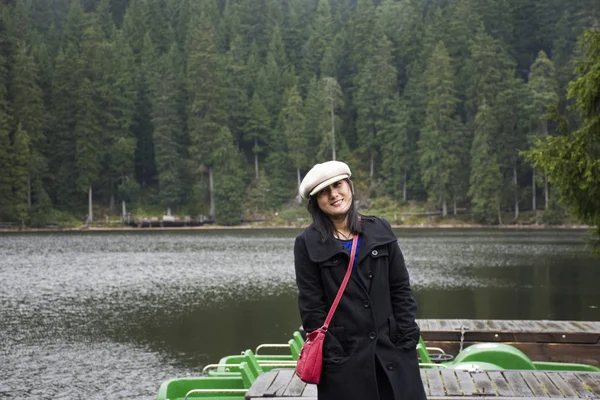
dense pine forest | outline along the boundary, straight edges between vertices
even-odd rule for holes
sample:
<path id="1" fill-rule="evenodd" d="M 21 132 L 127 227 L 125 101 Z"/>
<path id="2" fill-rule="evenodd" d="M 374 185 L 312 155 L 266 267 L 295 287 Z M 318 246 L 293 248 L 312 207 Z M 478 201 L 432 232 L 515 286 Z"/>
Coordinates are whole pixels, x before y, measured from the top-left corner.
<path id="1" fill-rule="evenodd" d="M 15 0 L 0 1 L 0 222 L 20 221 L 37 226 L 70 215 L 86 215 L 90 193 L 96 207 L 118 216 L 123 201 L 130 205 L 166 208 L 182 214 L 214 216 L 218 224 L 234 224 L 258 211 L 279 210 L 297 203 L 298 182 L 314 163 L 337 158 L 350 164 L 362 203 L 378 198 L 426 202 L 446 215 L 467 209 L 475 222 L 503 223 L 501 215 L 508 212 L 516 219 L 522 211 L 557 208 L 560 195 L 549 182 L 547 172 L 523 156 L 538 139 L 559 134 L 560 124 L 547 113 L 552 108 L 574 129 L 584 121 L 567 95 L 569 83 L 577 77 L 576 62 L 584 52 L 577 39 L 588 29 L 597 29 L 600 21 L 599 0 Z"/>

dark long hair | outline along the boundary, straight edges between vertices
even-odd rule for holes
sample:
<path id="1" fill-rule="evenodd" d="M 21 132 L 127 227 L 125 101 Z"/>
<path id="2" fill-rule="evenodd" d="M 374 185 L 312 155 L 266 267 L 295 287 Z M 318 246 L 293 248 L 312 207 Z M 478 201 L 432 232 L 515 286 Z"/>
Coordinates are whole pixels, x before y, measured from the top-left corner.
<path id="1" fill-rule="evenodd" d="M 307 208 L 312 218 L 314 227 L 321 235 L 321 241 L 326 242 L 327 238 L 332 236 L 335 231 L 335 228 L 331 218 L 320 209 L 315 195 L 309 197 Z M 361 233 L 360 216 L 356 209 L 354 195 L 354 188 L 349 178 L 343 180 L 345 180 L 350 187 L 352 194 L 352 201 L 349 209 L 347 213 L 347 225 L 352 234 L 356 234 Z"/>

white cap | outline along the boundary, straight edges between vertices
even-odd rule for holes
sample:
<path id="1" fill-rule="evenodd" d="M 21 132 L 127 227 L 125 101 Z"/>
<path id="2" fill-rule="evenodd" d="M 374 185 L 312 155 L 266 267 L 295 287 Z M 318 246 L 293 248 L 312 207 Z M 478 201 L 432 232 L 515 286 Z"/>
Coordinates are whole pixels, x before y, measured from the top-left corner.
<path id="1" fill-rule="evenodd" d="M 316 164 L 306 175 L 302 181 L 299 188 L 299 194 L 305 199 L 315 194 L 324 188 L 337 181 L 351 177 L 351 172 L 349 166 L 343 162 L 337 161 L 328 161 L 328 162 Z"/>

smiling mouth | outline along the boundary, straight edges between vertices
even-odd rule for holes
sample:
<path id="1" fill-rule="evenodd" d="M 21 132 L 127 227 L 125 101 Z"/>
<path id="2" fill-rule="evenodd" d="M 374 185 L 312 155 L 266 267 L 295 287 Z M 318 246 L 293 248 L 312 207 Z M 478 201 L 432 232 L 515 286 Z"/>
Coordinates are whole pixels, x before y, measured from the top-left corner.
<path id="1" fill-rule="evenodd" d="M 336 201 L 330 204 L 335 207 L 340 206 L 343 200 L 341 199 Z"/>

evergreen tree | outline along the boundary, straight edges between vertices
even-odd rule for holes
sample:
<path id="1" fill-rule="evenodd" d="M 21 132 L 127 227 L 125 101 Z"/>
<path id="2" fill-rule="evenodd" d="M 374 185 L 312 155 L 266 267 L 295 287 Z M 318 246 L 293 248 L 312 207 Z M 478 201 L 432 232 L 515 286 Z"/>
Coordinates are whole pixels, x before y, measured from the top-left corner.
<path id="1" fill-rule="evenodd" d="M 303 104 L 303 113 L 305 120 L 305 137 L 309 144 L 309 149 L 320 149 L 325 137 L 331 134 L 331 124 L 325 97 L 326 92 L 323 86 L 323 81 L 317 80 L 316 76 L 313 76 L 308 85 L 306 98 Z M 325 154 L 315 154 L 315 152 L 311 152 L 307 156 L 308 166 L 312 166 L 318 161 L 323 159 L 328 160 L 331 154 L 328 147 Z"/>
<path id="2" fill-rule="evenodd" d="M 530 70 L 528 86 L 530 93 L 531 102 L 529 107 L 532 124 L 532 131 L 530 135 L 530 142 L 534 142 L 536 139 L 545 137 L 549 135 L 549 131 L 547 111 L 550 106 L 558 103 L 558 90 L 553 62 L 547 58 L 545 51 L 540 51 L 536 60 L 532 65 Z M 533 193 L 532 206 L 533 210 L 537 209 L 536 200 L 536 176 L 534 169 L 532 177 L 532 189 Z M 544 172 L 544 181 L 545 207 L 547 207 L 549 202 L 549 190 L 547 176 Z"/>
<path id="3" fill-rule="evenodd" d="M 333 29 L 333 24 L 329 2 L 329 0 L 318 0 L 316 14 L 313 20 L 310 37 L 304 47 L 303 64 L 302 72 L 304 77 L 303 81 L 306 82 L 313 74 L 319 77 L 322 76 L 320 69 L 320 65 L 325 55 L 326 50 L 330 47 L 333 41 L 334 34 Z"/>
<path id="4" fill-rule="evenodd" d="M 340 119 L 337 114 L 343 105 L 343 96 L 341 88 L 336 80 L 331 77 L 324 77 L 322 80 L 322 85 L 324 92 L 323 99 L 330 118 L 329 125 L 330 126 L 329 133 L 322 138 L 320 149 L 320 154 L 331 154 L 331 160 L 336 160 L 337 156 L 337 148 L 340 142 L 341 137 L 336 140 L 336 136 L 339 136 Z M 324 155 L 323 159 L 328 159 L 330 158 Z"/>
<path id="5" fill-rule="evenodd" d="M 519 78 L 514 77 L 505 83 L 505 89 L 499 93 L 494 113 L 497 121 L 498 135 L 494 138 L 493 147 L 497 153 L 497 160 L 505 179 L 504 192 L 508 194 L 512 193 L 514 202 L 514 214 L 515 220 L 519 217 L 520 207 L 520 198 L 518 177 L 520 161 L 519 152 L 525 142 L 529 127 L 527 113 L 528 93 L 525 83 Z"/>
<path id="6" fill-rule="evenodd" d="M 280 124 L 287 141 L 287 148 L 293 150 L 290 154 L 291 163 L 296 170 L 297 184 L 300 185 L 301 179 L 300 169 L 307 166 L 306 156 L 309 150 L 308 141 L 305 135 L 305 120 L 302 114 L 302 99 L 296 86 L 286 91 L 286 102 L 281 112 L 280 119 Z M 302 201 L 299 197 L 297 201 Z"/>
<path id="7" fill-rule="evenodd" d="M 509 77 L 506 73 L 513 71 L 513 65 L 509 57 L 499 45 L 499 43 L 486 33 L 485 29 L 482 25 L 476 34 L 472 45 L 470 49 L 471 55 L 467 62 L 466 71 L 469 77 L 469 81 L 466 91 L 466 100 L 465 105 L 467 116 L 467 120 L 471 122 L 478 111 L 478 106 L 484 102 L 490 107 L 494 107 L 498 93 L 502 90 L 503 84 Z"/>
<path id="8" fill-rule="evenodd" d="M 17 49 L 14 59 L 14 67 L 12 71 L 11 90 L 14 108 L 13 119 L 27 135 L 30 146 L 27 153 L 29 157 L 36 159 L 35 163 L 28 162 L 28 181 L 27 204 L 31 207 L 31 182 L 36 182 L 36 187 L 43 191 L 42 181 L 47 173 L 45 155 L 47 151 L 44 129 L 46 125 L 44 107 L 42 97 L 42 91 L 38 83 L 38 72 L 32 56 L 28 54 L 24 42 Z"/>
<path id="9" fill-rule="evenodd" d="M 6 86 L 8 82 L 8 72 L 6 66 L 7 61 L 3 54 L 0 50 L 0 219 L 7 220 L 14 218 L 13 207 L 15 202 L 12 191 L 13 162 L 12 161 L 13 154 L 10 137 L 10 119 L 8 110 L 9 104 L 7 99 L 8 95 Z M 6 44 L 7 38 L 5 26 L 5 21 L 2 14 L 0 14 L 0 48 L 4 48 Z"/>
<path id="10" fill-rule="evenodd" d="M 82 78 L 82 72 L 80 66 L 79 55 L 74 45 L 69 45 L 65 52 L 60 51 L 55 61 L 54 73 L 52 79 L 52 99 L 50 116 L 51 120 L 51 135 L 49 135 L 49 168 L 53 176 L 53 182 L 50 193 L 52 198 L 55 203 L 66 210 L 77 208 L 75 180 L 76 181 L 78 172 L 75 163 L 75 156 L 76 152 L 74 130 L 76 122 L 77 98 L 79 83 Z"/>
<path id="11" fill-rule="evenodd" d="M 160 203 L 166 208 L 181 204 L 183 197 L 182 176 L 182 144 L 179 137 L 180 133 L 183 128 L 183 121 L 179 120 L 177 98 L 178 94 L 177 77 L 180 72 L 177 64 L 178 56 L 177 46 L 172 44 L 169 52 L 160 57 L 156 66 L 156 74 L 153 79 L 152 86 L 152 110 L 153 140 L 155 147 L 155 160 L 158 174 L 159 194 Z"/>
<path id="12" fill-rule="evenodd" d="M 411 149 L 409 145 L 409 135 L 408 128 L 409 112 L 405 101 L 396 96 L 393 102 L 387 107 L 386 112 L 391 122 L 381 135 L 381 140 L 386 143 L 382 148 L 382 173 L 385 180 L 385 186 L 389 193 L 395 198 L 400 198 L 405 202 L 407 199 L 407 193 L 408 189 L 407 184 L 409 174 L 411 158 Z"/>
<path id="13" fill-rule="evenodd" d="M 29 137 L 19 124 L 14 135 L 14 143 L 12 151 L 14 155 L 13 160 L 13 164 L 11 170 L 13 174 L 12 178 L 12 191 L 14 195 L 14 202 L 15 217 L 20 221 L 28 221 L 29 213 L 28 201 L 30 180 L 29 177 L 30 150 Z"/>
<path id="14" fill-rule="evenodd" d="M 244 45 L 242 36 L 237 35 L 232 41 L 228 52 L 226 56 L 226 71 L 225 75 L 227 90 L 227 105 L 228 125 L 232 133 L 234 141 L 239 148 L 243 140 L 244 126 L 248 117 L 249 101 L 247 91 L 247 87 L 249 80 L 249 75 L 245 61 L 247 57 L 247 50 Z"/>
<path id="15" fill-rule="evenodd" d="M 226 140 L 219 136 L 224 134 L 227 120 L 225 96 L 223 89 L 222 64 L 216 49 L 213 24 L 208 18 L 209 4 L 203 2 L 203 9 L 199 17 L 190 23 L 186 44 L 188 58 L 187 67 L 187 85 L 189 97 L 188 110 L 188 125 L 190 140 L 190 160 L 192 164 L 192 169 L 197 176 L 205 167 L 208 173 L 210 202 L 209 216 L 215 216 L 214 189 L 214 179 L 213 170 L 216 160 L 215 152 L 219 151 L 219 144 Z"/>
<path id="16" fill-rule="evenodd" d="M 488 106 L 485 102 L 480 105 L 479 110 L 474 122 L 474 130 L 475 134 L 471 151 L 471 171 L 469 195 L 472 197 L 472 211 L 474 220 L 478 222 L 487 223 L 493 223 L 495 219 L 501 225 L 500 202 L 502 183 L 502 179 L 497 162 L 497 159 L 492 147 L 492 137 L 490 133 L 498 130 L 495 126 L 496 122 Z"/>
<path id="17" fill-rule="evenodd" d="M 152 84 L 157 54 L 153 44 L 149 35 L 145 35 L 143 42 L 143 46 L 140 56 L 140 64 L 136 71 L 137 75 L 135 80 L 136 88 L 136 97 L 131 129 L 136 139 L 135 166 L 135 174 L 137 182 L 143 187 L 153 184 L 157 178 L 157 172 L 155 160 L 154 150 L 152 118 Z"/>
<path id="18" fill-rule="evenodd" d="M 357 78 L 356 85 L 357 89 L 354 101 L 358 115 L 357 124 L 357 129 L 359 137 L 359 150 L 368 161 L 369 169 L 369 180 L 373 182 L 375 170 L 375 160 L 379 158 L 378 132 L 384 129 L 390 121 L 384 119 L 384 108 L 393 98 L 397 90 L 397 72 L 394 66 L 391 51 L 391 43 L 382 32 L 378 37 L 377 44 L 372 55 L 366 61 Z"/>
<path id="19" fill-rule="evenodd" d="M 271 121 L 266 107 L 257 93 L 255 93 L 252 98 L 250 103 L 248 116 L 244 128 L 244 139 L 252 144 L 252 150 L 254 161 L 254 166 L 255 180 L 259 180 L 259 155 L 264 152 L 264 142 L 269 137 Z"/>
<path id="20" fill-rule="evenodd" d="M 264 67 L 262 71 L 262 82 L 259 83 L 259 93 L 266 106 L 269 111 L 272 121 L 276 121 L 283 104 L 285 90 L 294 85 L 295 81 L 295 73 L 290 67 L 287 57 L 279 26 L 275 26 L 273 30 L 272 36 Z"/>
<path id="21" fill-rule="evenodd" d="M 223 139 L 223 146 L 222 158 L 216 163 L 215 172 L 215 203 L 218 204 L 215 211 L 215 220 L 217 224 L 224 225 L 235 225 L 240 223 L 243 217 L 244 197 L 244 186 L 245 184 L 242 157 L 233 145 L 233 138 L 231 134 L 227 135 L 225 126 L 223 134 L 219 136 Z"/>
<path id="22" fill-rule="evenodd" d="M 458 100 L 455 93 L 452 61 L 443 42 L 439 42 L 429 61 L 424 77 L 427 87 L 427 95 L 428 101 L 424 125 L 420 132 L 419 151 L 423 182 L 427 189 L 430 199 L 441 202 L 444 217 L 447 212 L 447 201 L 453 192 L 450 186 L 452 173 L 456 171 L 458 160 L 454 145 L 460 131 L 456 119 L 456 107 Z"/>
<path id="23" fill-rule="evenodd" d="M 595 226 L 594 239 L 591 243 L 595 252 L 600 254 L 600 185 L 598 179 L 600 175 L 600 115 L 598 107 L 600 88 L 600 31 L 588 31 L 580 38 L 584 52 L 577 61 L 577 72 L 579 76 L 571 85 L 569 91 L 569 98 L 576 101 L 576 106 L 583 120 L 582 126 L 574 131 L 570 131 L 566 119 L 554 113 L 560 123 L 558 136 L 548 136 L 537 142 L 535 148 L 526 155 L 528 160 L 548 172 L 550 181 L 554 183 L 561 194 L 561 201 L 585 223 Z"/>

